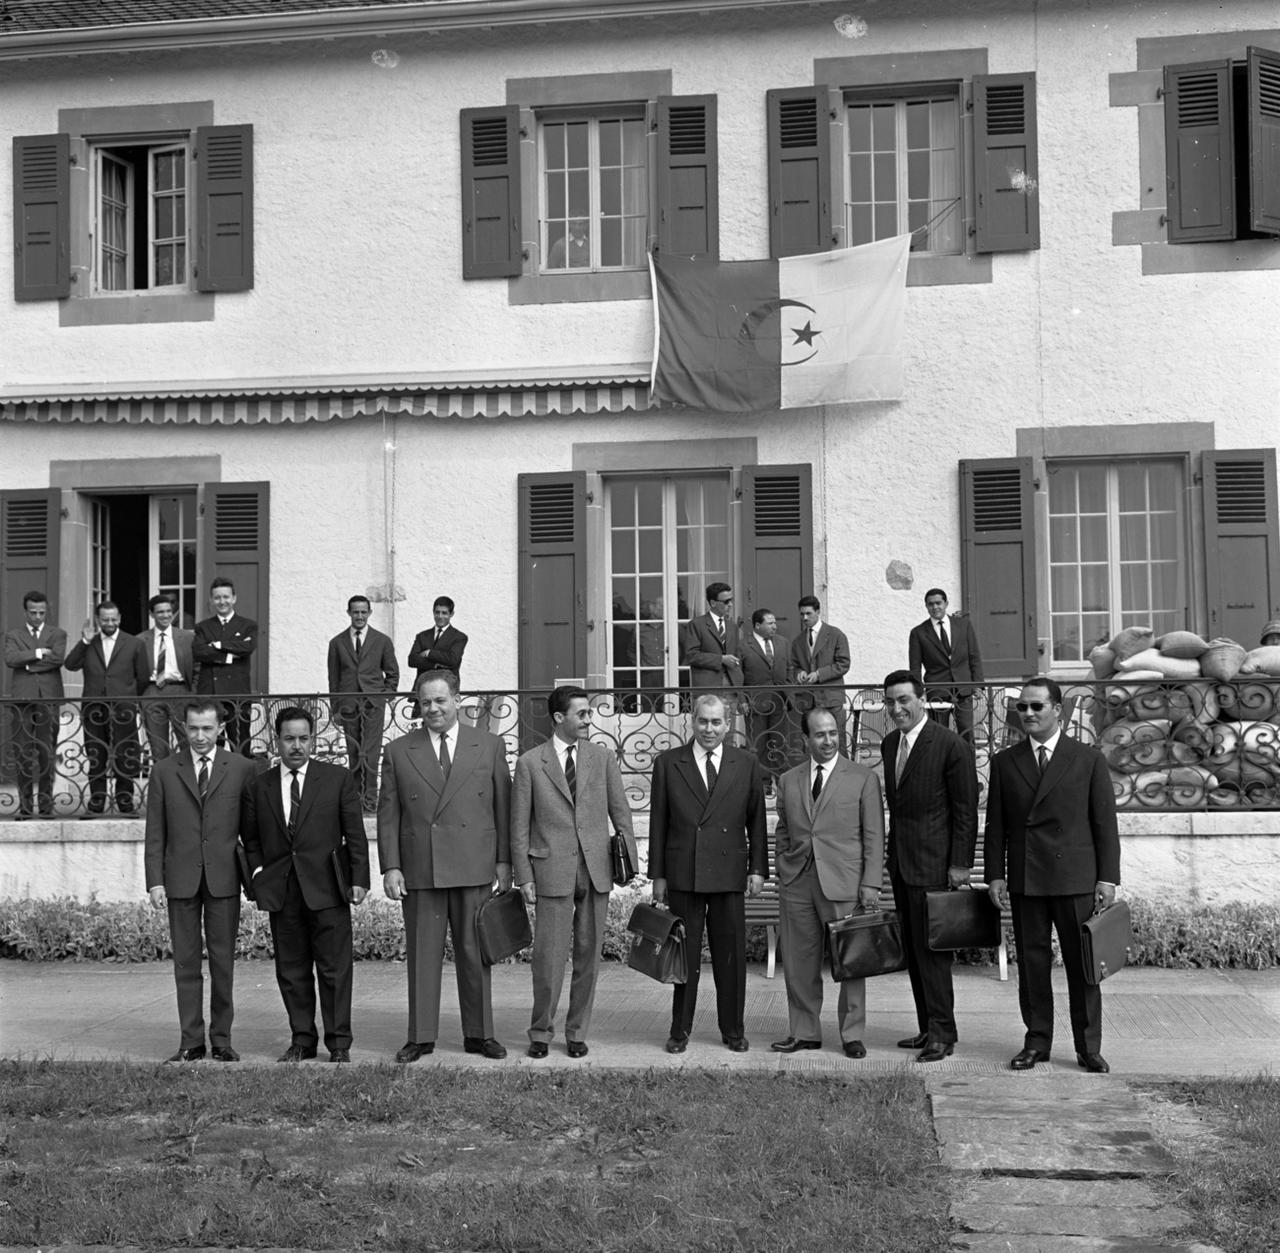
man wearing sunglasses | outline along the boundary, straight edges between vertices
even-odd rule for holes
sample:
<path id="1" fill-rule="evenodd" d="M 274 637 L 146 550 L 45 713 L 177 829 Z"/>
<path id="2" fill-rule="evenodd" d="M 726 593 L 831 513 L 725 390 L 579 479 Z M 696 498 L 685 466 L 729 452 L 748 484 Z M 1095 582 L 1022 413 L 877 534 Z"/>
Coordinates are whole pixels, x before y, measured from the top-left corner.
<path id="1" fill-rule="evenodd" d="M 1056 928 L 1067 977 L 1070 1014 L 1077 1064 L 1091 1073 L 1106 1073 L 1110 1068 L 1101 1054 L 1101 988 L 1085 982 L 1080 927 L 1093 911 L 1113 904 L 1120 875 L 1120 851 L 1113 791 L 1105 761 L 1097 751 L 1061 733 L 1062 693 L 1053 679 L 1038 677 L 1026 681 L 1016 707 L 1028 739 L 991 759 L 983 860 L 991 898 L 998 907 L 1011 907 L 1019 967 L 1019 1003 L 1026 1030 L 1024 1047 L 1009 1063 L 1013 1070 L 1028 1070 L 1050 1059 L 1054 1025 L 1051 930 Z"/>

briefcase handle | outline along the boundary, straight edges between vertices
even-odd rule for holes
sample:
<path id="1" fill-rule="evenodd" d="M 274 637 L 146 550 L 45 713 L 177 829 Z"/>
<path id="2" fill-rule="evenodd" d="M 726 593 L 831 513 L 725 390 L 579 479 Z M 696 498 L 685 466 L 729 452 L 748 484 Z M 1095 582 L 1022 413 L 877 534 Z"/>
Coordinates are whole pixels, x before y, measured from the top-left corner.
<path id="1" fill-rule="evenodd" d="M 877 914 L 885 912 L 882 906 L 877 902 L 875 906 L 871 907 L 864 907 L 860 906 L 844 915 L 835 921 L 843 921 L 851 918 Z"/>

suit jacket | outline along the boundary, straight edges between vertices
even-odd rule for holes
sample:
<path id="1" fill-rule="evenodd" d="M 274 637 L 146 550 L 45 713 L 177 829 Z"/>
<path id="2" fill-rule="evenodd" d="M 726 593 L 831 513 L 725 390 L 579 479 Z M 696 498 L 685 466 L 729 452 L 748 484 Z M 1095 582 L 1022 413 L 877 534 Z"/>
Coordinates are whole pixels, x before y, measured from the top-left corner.
<path id="1" fill-rule="evenodd" d="M 694 688 L 715 688 L 740 686 L 744 680 L 741 664 L 725 666 L 723 657 L 727 654 L 739 657 L 739 627 L 733 619 L 725 618 L 725 640 L 722 645 L 711 613 L 707 612 L 692 618 L 682 626 L 680 634 L 680 660 L 691 668 L 690 686 Z"/>
<path id="2" fill-rule="evenodd" d="M 823 895 L 830 901 L 855 901 L 863 884 L 880 889 L 883 876 L 884 840 L 884 816 L 881 786 L 874 772 L 839 755 L 823 769 L 831 769 L 815 806 L 811 792 L 811 760 L 784 773 L 778 783 L 775 866 L 780 882 L 791 883 L 812 860 Z"/>
<path id="3" fill-rule="evenodd" d="M 327 667 L 329 693 L 393 693 L 398 689 L 400 672 L 390 637 L 372 627 L 366 627 L 359 658 L 355 654 L 350 629 L 343 631 L 331 638 L 328 646 Z M 357 702 L 335 702 L 341 715 L 350 715 L 358 710 Z"/>
<path id="4" fill-rule="evenodd" d="M 196 691 L 201 694 L 219 694 L 242 695 L 251 693 L 250 658 L 257 646 L 258 626 L 255 621 L 239 614 L 233 614 L 224 627 L 216 615 L 199 622 L 194 630 L 193 655 L 199 666 Z"/>
<path id="5" fill-rule="evenodd" d="M 262 870 L 253 880 L 258 907 L 273 912 L 283 908 L 289 871 L 295 872 L 306 907 L 312 911 L 347 905 L 331 861 L 335 851 L 346 868 L 347 886 L 370 887 L 368 843 L 363 824 L 360 799 L 351 774 L 341 767 L 312 759 L 307 766 L 295 835 L 290 839 L 281 796 L 281 766 L 255 774 L 242 796 L 241 832 L 252 871 Z"/>
<path id="6" fill-rule="evenodd" d="M 65 631 L 46 622 L 42 627 L 38 637 L 33 639 L 26 625 L 15 628 L 5 633 L 3 644 L 3 660 L 11 675 L 8 694 L 15 698 L 63 698 L 64 692 L 61 670 L 64 663 L 67 637 Z M 35 648 L 49 649 L 50 655 L 36 659 Z"/>
<path id="7" fill-rule="evenodd" d="M 781 687 L 787 683 L 790 642 L 779 634 L 773 638 L 773 658 L 771 663 L 760 646 L 754 632 L 744 630 L 742 634 L 741 655 L 744 681 L 747 686 L 760 686 Z"/>
<path id="8" fill-rule="evenodd" d="M 437 669 L 450 670 L 460 676 L 460 667 L 468 636 L 450 625 L 442 634 L 439 641 L 435 643 L 435 627 L 420 632 L 416 637 L 407 659 L 408 668 L 416 670 L 418 676 L 430 670 Z"/>
<path id="9" fill-rule="evenodd" d="M 1030 738 L 995 755 L 991 762 L 984 844 L 984 872 L 988 881 L 1004 878 L 1010 892 L 1039 896 L 1092 894 L 1098 881 L 1120 883 L 1120 851 L 1114 795 L 1107 767 L 1101 753 L 1063 734 L 1059 739 L 1044 776 L 1040 775 Z"/>
<path id="10" fill-rule="evenodd" d="M 95 635 L 87 645 L 81 637 L 66 658 L 64 667 L 73 671 L 83 670 L 85 675 L 83 693 L 84 698 L 124 698 L 137 696 L 149 682 L 150 662 L 138 638 L 117 630 L 109 666 L 105 659 L 101 635 Z"/>
<path id="11" fill-rule="evenodd" d="M 575 890 L 580 849 L 596 892 L 609 892 L 613 886 L 609 823 L 623 836 L 635 865 L 639 865 L 630 810 L 616 756 L 598 744 L 580 741 L 575 744 L 576 806 L 571 797 L 556 749 L 554 738 L 518 757 L 512 791 L 511 852 L 515 883 L 534 882 L 539 896 L 569 896 Z"/>
<path id="12" fill-rule="evenodd" d="M 748 874 L 768 876 L 767 841 L 763 778 L 755 757 L 725 744 L 714 791 L 709 795 L 691 743 L 660 753 L 654 765 L 651 791 L 648 875 L 653 879 L 664 878 L 674 890 L 699 893 L 744 892 Z"/>
<path id="13" fill-rule="evenodd" d="M 183 683 L 189 688 L 193 688 L 195 671 L 193 648 L 194 631 L 170 627 L 169 635 Z M 139 633 L 138 639 L 143 648 L 148 672 L 147 682 L 144 687 L 150 683 L 156 660 L 155 647 L 156 632 L 154 628 L 149 628 Z"/>
<path id="14" fill-rule="evenodd" d="M 383 871 L 400 868 L 409 890 L 486 885 L 494 881 L 497 863 L 510 863 L 510 778 L 503 741 L 492 734 L 459 724 L 456 750 L 447 781 L 443 777 L 429 733 L 420 729 L 389 743 L 385 749 L 377 821 L 379 857 Z"/>
<path id="15" fill-rule="evenodd" d="M 909 668 L 912 674 L 927 684 L 983 682 L 983 668 L 976 634 L 969 617 L 958 614 L 948 615 L 946 624 L 951 646 L 950 655 L 943 650 L 931 618 L 913 627 L 909 634 Z"/>
<path id="16" fill-rule="evenodd" d="M 199 894 L 202 873 L 213 896 L 237 896 L 240 884 L 236 853 L 241 820 L 241 795 L 256 774 L 252 761 L 219 748 L 211 755 L 209 784 L 203 808 L 200 801 L 193 757 L 188 749 L 170 755 L 154 764 L 148 786 L 144 854 L 146 889 L 163 885 L 169 897 L 190 898 Z"/>
<path id="17" fill-rule="evenodd" d="M 834 708 L 841 706 L 846 698 L 842 680 L 851 667 L 851 655 L 848 640 L 843 632 L 823 621 L 819 630 L 812 651 L 809 647 L 807 630 L 800 630 L 791 644 L 788 666 L 788 680 L 794 683 L 797 673 L 817 671 L 819 677 L 815 684 L 800 687 L 795 695 L 802 707 L 810 707 L 806 702 L 806 694 L 813 707 Z M 840 679 L 840 686 L 821 686 Z"/>
<path id="18" fill-rule="evenodd" d="M 882 739 L 882 753 L 886 798 L 890 817 L 889 846 L 889 869 L 910 886 L 940 886 L 946 883 L 948 867 L 971 868 L 976 844 L 978 788 L 973 753 L 959 735 L 927 718 L 905 766 L 901 785 L 895 781 L 896 759 L 902 733 L 896 729 Z"/>

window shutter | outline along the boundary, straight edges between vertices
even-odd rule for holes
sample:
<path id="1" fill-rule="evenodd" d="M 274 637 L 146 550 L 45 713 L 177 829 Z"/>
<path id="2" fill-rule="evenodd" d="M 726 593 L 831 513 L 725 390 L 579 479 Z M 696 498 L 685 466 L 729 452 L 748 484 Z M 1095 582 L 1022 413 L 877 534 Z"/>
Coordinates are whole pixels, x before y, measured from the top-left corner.
<path id="1" fill-rule="evenodd" d="M 657 106 L 658 144 L 658 248 L 666 253 L 718 260 L 717 99 L 715 95 L 658 97 Z"/>
<path id="2" fill-rule="evenodd" d="M 14 205 L 14 300 L 19 301 L 62 299 L 70 295 L 70 137 L 65 133 L 13 137 Z"/>
<path id="3" fill-rule="evenodd" d="M 973 82 L 974 116 L 974 161 L 976 252 L 981 253 L 1034 250 L 1040 247 L 1035 73 L 1027 73 L 975 76 Z"/>
<path id="4" fill-rule="evenodd" d="M 740 609 L 743 623 L 748 625 L 756 608 L 767 608 L 777 616 L 780 633 L 792 638 L 798 628 L 798 598 L 813 592 L 813 551 L 811 471 L 810 464 L 745 466 L 742 472 L 743 511 L 742 516 L 742 565 L 745 593 Z"/>
<path id="5" fill-rule="evenodd" d="M 237 612 L 256 621 L 259 629 L 258 646 L 251 659 L 251 680 L 256 693 L 268 690 L 269 616 L 269 482 L 205 483 L 200 504 L 200 568 L 197 579 L 204 590 L 216 576 L 231 578 L 237 592 Z"/>
<path id="6" fill-rule="evenodd" d="M 1277 468 L 1274 448 L 1204 452 L 1202 466 L 1209 629 L 1210 636 L 1231 638 L 1249 648 L 1256 646 L 1263 623 L 1280 615 L 1280 525 L 1277 508 Z"/>
<path id="7" fill-rule="evenodd" d="M 1280 235 L 1280 53 L 1256 47 L 1248 47 L 1247 59 L 1250 196 L 1250 226 L 1253 231 Z"/>
<path id="8" fill-rule="evenodd" d="M 252 290 L 254 280 L 253 235 L 253 126 L 245 125 L 197 127 L 196 135 L 196 289 L 205 292 L 222 292 Z"/>
<path id="9" fill-rule="evenodd" d="M 833 178 L 831 155 L 831 127 L 839 106 L 839 94 L 832 89 L 821 86 L 768 90 L 767 103 L 771 258 L 813 253 L 830 249 L 835 243 L 832 224 Z"/>
<path id="10" fill-rule="evenodd" d="M 520 190 L 520 143 L 518 107 L 512 106 L 461 109 L 461 144 L 463 279 L 518 276 L 523 268 L 519 218 Z"/>
<path id="11" fill-rule="evenodd" d="M 960 461 L 962 559 L 961 563 L 962 601 L 977 634 L 988 679 L 1019 678 L 1039 671 L 1038 641 L 1035 626 L 1035 570 L 1034 487 L 1030 457 Z"/>
<path id="12" fill-rule="evenodd" d="M 522 475 L 518 476 L 519 620 L 519 687 L 547 689 L 563 678 L 586 678 L 586 475 L 582 471 Z"/>
<path id="13" fill-rule="evenodd" d="M 44 592 L 49 601 L 49 622 L 57 624 L 60 557 L 61 490 L 51 489 L 19 489 L 0 491 L 0 621 L 6 630 L 22 621 L 23 595 L 32 590 Z M 4 667 L 4 691 L 8 691 L 9 668 Z"/>
<path id="14" fill-rule="evenodd" d="M 1235 233 L 1235 173 L 1233 139 L 1232 67 L 1229 60 L 1164 67 L 1165 126 L 1168 200 L 1168 240 L 1172 243 L 1234 239 Z"/>

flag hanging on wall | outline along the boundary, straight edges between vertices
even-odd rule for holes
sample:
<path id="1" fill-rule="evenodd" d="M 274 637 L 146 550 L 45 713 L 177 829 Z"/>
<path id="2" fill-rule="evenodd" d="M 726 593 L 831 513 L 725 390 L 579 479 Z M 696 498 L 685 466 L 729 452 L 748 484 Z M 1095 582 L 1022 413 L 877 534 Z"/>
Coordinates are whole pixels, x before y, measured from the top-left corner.
<path id="1" fill-rule="evenodd" d="M 848 249 L 766 261 L 716 262 L 650 253 L 655 323 L 651 392 L 653 398 L 716 411 L 751 411 L 859 401 L 900 399 L 903 394 L 902 352 L 907 264 L 911 235 L 904 235 Z"/>

